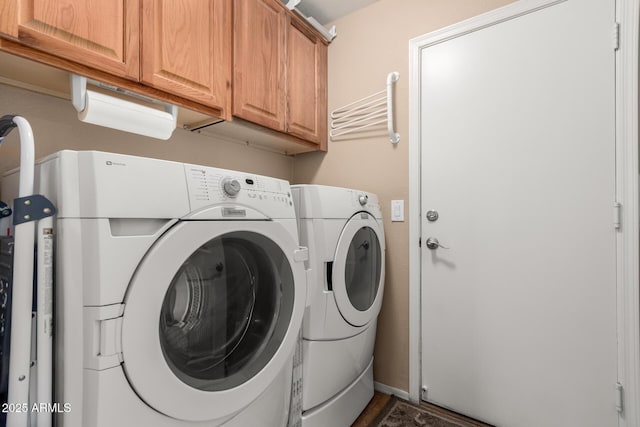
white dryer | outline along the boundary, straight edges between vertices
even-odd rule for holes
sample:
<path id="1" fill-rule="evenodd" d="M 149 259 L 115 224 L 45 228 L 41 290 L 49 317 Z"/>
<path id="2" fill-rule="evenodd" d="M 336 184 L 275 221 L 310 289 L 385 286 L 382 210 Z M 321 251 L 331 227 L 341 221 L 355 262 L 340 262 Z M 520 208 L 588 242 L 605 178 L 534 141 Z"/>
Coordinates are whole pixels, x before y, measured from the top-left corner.
<path id="1" fill-rule="evenodd" d="M 71 410 L 58 414 L 58 424 L 67 427 L 147 426 L 164 427 L 286 425 L 291 387 L 292 359 L 303 316 L 306 297 L 306 248 L 299 248 L 296 221 L 289 184 L 284 180 L 195 165 L 100 152 L 62 151 L 41 161 L 37 167 L 37 191 L 47 196 L 59 208 L 55 223 L 57 234 L 55 340 L 55 400 Z M 5 176 L 2 194 L 9 195 L 16 176 Z"/>
<path id="2" fill-rule="evenodd" d="M 350 425 L 365 407 L 373 395 L 373 380 L 372 367 L 377 318 L 383 299 L 385 243 L 381 210 L 376 195 L 353 189 L 314 185 L 294 185 L 292 189 L 297 216 L 301 244 L 309 248 L 309 274 L 307 307 L 303 323 L 303 427 Z"/>

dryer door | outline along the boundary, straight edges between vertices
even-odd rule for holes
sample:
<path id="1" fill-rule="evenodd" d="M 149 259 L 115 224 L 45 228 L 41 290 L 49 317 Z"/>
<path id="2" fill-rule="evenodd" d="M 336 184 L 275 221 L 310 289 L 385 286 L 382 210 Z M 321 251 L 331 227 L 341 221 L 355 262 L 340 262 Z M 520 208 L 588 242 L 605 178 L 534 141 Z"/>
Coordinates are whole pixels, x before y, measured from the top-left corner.
<path id="1" fill-rule="evenodd" d="M 355 326 L 362 326 L 375 319 L 379 312 L 382 301 L 384 285 L 384 237 L 381 226 L 374 217 L 367 213 L 362 212 L 353 216 L 345 225 L 338 240 L 334 259 L 332 275 L 332 284 L 337 306 L 346 321 Z"/>
<path id="2" fill-rule="evenodd" d="M 266 389 L 292 356 L 303 314 L 306 288 L 303 264 L 294 260 L 298 248 L 292 237 L 280 223 L 268 221 L 185 221 L 177 224 L 152 247 L 140 265 L 127 291 L 122 330 L 123 366 L 128 379 L 140 398 L 157 411 L 177 419 L 193 421 L 224 419 L 240 411 Z"/>

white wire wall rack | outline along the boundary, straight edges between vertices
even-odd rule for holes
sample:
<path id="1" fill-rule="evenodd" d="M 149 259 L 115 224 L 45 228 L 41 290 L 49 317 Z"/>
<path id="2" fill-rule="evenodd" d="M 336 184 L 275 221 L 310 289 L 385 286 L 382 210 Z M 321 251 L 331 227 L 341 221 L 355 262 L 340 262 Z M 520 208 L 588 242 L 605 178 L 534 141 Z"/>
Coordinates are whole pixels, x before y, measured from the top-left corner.
<path id="1" fill-rule="evenodd" d="M 393 99 L 395 88 L 395 84 L 399 78 L 399 72 L 392 72 L 387 75 L 386 89 L 363 98 L 343 106 L 332 111 L 330 115 L 331 120 L 330 125 L 330 137 L 334 139 L 344 135 L 366 130 L 374 126 L 386 123 L 391 143 L 396 144 L 400 141 L 400 135 L 396 132 L 395 127 L 393 109 Z"/>

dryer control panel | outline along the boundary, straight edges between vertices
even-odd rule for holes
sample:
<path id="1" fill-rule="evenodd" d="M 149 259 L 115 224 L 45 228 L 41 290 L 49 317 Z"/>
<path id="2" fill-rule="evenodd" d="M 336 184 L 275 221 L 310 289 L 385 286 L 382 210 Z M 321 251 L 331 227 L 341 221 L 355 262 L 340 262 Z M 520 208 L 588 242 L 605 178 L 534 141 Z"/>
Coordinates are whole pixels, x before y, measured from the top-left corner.
<path id="1" fill-rule="evenodd" d="M 197 165 L 185 164 L 185 172 L 189 194 L 189 199 L 192 212 L 217 207 L 221 219 L 259 219 L 259 215 L 252 214 L 249 210 L 255 210 L 267 218 L 295 218 L 295 214 L 290 186 L 287 181 L 276 178 L 228 170 Z"/>

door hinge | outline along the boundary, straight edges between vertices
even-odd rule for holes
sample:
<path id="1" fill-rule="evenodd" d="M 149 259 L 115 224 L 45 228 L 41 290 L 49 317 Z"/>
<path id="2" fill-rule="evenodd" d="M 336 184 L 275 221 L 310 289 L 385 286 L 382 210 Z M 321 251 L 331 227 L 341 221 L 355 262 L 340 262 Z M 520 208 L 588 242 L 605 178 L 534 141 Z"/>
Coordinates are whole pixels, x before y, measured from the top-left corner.
<path id="1" fill-rule="evenodd" d="M 616 408 L 617 412 L 622 413 L 624 408 L 623 407 L 623 385 L 618 382 L 615 387 L 616 391 Z"/>
<path id="2" fill-rule="evenodd" d="M 83 308 L 83 320 L 84 340 L 86 344 L 84 364 L 84 368 L 95 370 L 102 370 L 120 365 L 123 361 L 122 348 L 122 324 L 124 308 L 124 304 L 114 304 L 105 306 L 88 306 Z"/>
<path id="3" fill-rule="evenodd" d="M 618 50 L 620 46 L 620 24 L 616 21 L 613 26 L 612 37 L 612 42 L 613 48 L 614 50 Z"/>
<path id="4" fill-rule="evenodd" d="M 613 219 L 614 229 L 620 229 L 621 225 L 621 204 L 617 202 L 616 201 L 613 205 Z"/>
<path id="5" fill-rule="evenodd" d="M 294 251 L 294 261 L 299 262 L 308 261 L 309 257 L 309 251 L 307 247 L 298 247 L 298 249 Z"/>

